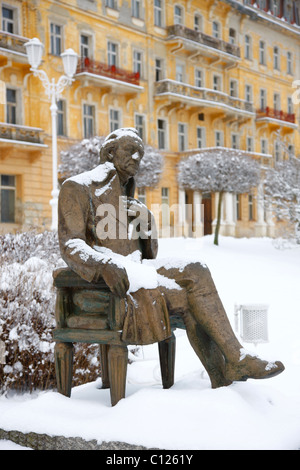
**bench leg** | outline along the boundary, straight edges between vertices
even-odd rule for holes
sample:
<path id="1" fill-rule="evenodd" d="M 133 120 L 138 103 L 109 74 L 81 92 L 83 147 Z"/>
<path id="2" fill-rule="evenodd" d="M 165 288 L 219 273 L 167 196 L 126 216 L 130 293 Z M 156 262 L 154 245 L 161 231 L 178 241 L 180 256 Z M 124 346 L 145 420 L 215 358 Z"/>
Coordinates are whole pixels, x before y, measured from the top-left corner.
<path id="1" fill-rule="evenodd" d="M 55 345 L 55 363 L 57 386 L 58 392 L 68 397 L 71 397 L 72 380 L 73 356 L 73 344 L 69 343 L 57 342 Z"/>
<path id="2" fill-rule="evenodd" d="M 160 363 L 162 379 L 163 387 L 165 389 L 172 387 L 174 383 L 175 364 L 175 360 L 176 338 L 173 332 L 171 337 L 165 340 L 158 343 L 159 351 Z"/>
<path id="3" fill-rule="evenodd" d="M 101 368 L 102 388 L 106 389 L 110 387 L 108 369 L 108 353 L 109 345 L 105 344 L 100 344 L 100 360 Z"/>
<path id="4" fill-rule="evenodd" d="M 112 406 L 116 405 L 120 399 L 125 398 L 126 380 L 127 371 L 128 355 L 128 351 L 126 346 L 120 346 L 110 345 L 108 349 L 108 369 L 110 386 L 111 402 Z"/>

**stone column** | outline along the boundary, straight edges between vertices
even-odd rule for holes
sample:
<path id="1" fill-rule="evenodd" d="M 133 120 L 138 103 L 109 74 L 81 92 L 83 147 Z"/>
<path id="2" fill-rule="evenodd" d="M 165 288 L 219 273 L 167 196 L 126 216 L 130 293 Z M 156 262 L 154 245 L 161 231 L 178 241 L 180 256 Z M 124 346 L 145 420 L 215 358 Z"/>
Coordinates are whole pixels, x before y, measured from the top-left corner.
<path id="1" fill-rule="evenodd" d="M 257 221 L 255 225 L 255 236 L 258 237 L 262 237 L 266 236 L 267 231 L 267 227 L 266 223 L 264 219 L 264 211 L 263 190 L 263 186 L 261 182 L 258 187 L 257 200 Z"/>
<path id="2" fill-rule="evenodd" d="M 178 194 L 178 202 L 177 231 L 177 236 L 187 236 L 186 217 L 185 193 L 185 190 L 181 189 L 179 189 Z"/>
<path id="3" fill-rule="evenodd" d="M 235 236 L 236 228 L 236 224 L 234 220 L 233 213 L 234 215 L 234 195 L 228 192 L 224 194 L 224 202 L 223 200 L 225 211 L 225 217 L 226 215 L 225 224 L 225 234 L 228 236 Z"/>
<path id="4" fill-rule="evenodd" d="M 193 237 L 197 238 L 203 236 L 204 232 L 203 220 L 202 213 L 202 196 L 200 192 L 198 191 L 194 191 L 193 196 L 193 218 L 194 222 L 193 227 Z"/>

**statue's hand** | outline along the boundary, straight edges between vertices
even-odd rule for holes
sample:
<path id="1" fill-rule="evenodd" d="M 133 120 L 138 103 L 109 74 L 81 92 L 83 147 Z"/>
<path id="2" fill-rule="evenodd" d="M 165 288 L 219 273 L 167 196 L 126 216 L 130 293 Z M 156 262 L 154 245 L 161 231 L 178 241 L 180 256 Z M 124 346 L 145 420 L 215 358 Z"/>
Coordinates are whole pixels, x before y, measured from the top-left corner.
<path id="1" fill-rule="evenodd" d="M 105 282 L 110 289 L 112 293 L 120 297 L 124 297 L 129 288 L 129 282 L 127 274 L 125 268 L 120 267 L 115 264 L 111 263 L 107 263 L 104 267 L 102 272 L 102 276 Z"/>

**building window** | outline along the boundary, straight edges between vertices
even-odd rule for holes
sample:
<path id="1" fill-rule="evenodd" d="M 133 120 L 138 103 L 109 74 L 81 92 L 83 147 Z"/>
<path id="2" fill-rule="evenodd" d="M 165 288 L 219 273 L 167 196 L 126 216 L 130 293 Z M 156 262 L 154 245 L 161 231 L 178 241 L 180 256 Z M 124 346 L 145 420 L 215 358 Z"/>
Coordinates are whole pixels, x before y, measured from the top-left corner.
<path id="1" fill-rule="evenodd" d="M 183 151 L 186 150 L 186 124 L 180 123 L 178 123 L 178 147 L 179 151 Z"/>
<path id="2" fill-rule="evenodd" d="M 176 64 L 176 81 L 180 82 L 184 82 L 184 65 L 182 64 Z"/>
<path id="3" fill-rule="evenodd" d="M 15 209 L 16 187 L 16 176 L 2 174 L 0 180 L 0 205 L 1 209 L 0 214 L 0 223 L 15 223 Z"/>
<path id="4" fill-rule="evenodd" d="M 163 79 L 164 75 L 163 74 L 163 60 L 161 59 L 155 59 L 155 81 L 159 81 Z"/>
<path id="5" fill-rule="evenodd" d="M 236 80 L 230 80 L 230 96 L 233 97 L 237 97 L 238 95 L 238 84 Z"/>
<path id="6" fill-rule="evenodd" d="M 57 105 L 57 134 L 60 136 L 65 136 L 66 134 L 66 102 L 63 100 L 58 100 Z"/>
<path id="7" fill-rule="evenodd" d="M 280 102 L 280 94 L 276 93 L 274 93 L 273 98 L 273 100 L 274 110 L 279 111 L 280 111 L 281 107 Z"/>
<path id="8" fill-rule="evenodd" d="M 95 106 L 93 105 L 84 104 L 83 109 L 83 113 L 84 133 L 84 138 L 89 138 L 95 135 Z"/>
<path id="9" fill-rule="evenodd" d="M 260 64 L 265 65 L 266 63 L 266 59 L 265 42 L 263 41 L 259 41 L 259 62 Z"/>
<path id="10" fill-rule="evenodd" d="M 194 30 L 198 31 L 202 31 L 202 16 L 198 14 L 195 14 L 194 19 Z"/>
<path id="11" fill-rule="evenodd" d="M 13 89 L 7 88 L 6 91 L 6 122 L 10 124 L 17 124 L 17 115 L 18 117 L 17 108 L 17 91 Z"/>
<path id="12" fill-rule="evenodd" d="M 141 16 L 141 0 L 132 0 L 132 16 L 136 18 L 140 18 Z"/>
<path id="13" fill-rule="evenodd" d="M 262 89 L 260 91 L 260 108 L 261 110 L 265 110 L 265 109 L 267 105 L 266 94 L 266 90 Z"/>
<path id="14" fill-rule="evenodd" d="M 221 91 L 221 77 L 218 75 L 214 75 L 213 78 L 213 89 L 216 91 Z"/>
<path id="15" fill-rule="evenodd" d="M 281 151 L 280 146 L 278 141 L 275 141 L 274 146 L 274 158 L 276 162 L 280 161 L 281 157 Z"/>
<path id="16" fill-rule="evenodd" d="M 272 11 L 273 15 L 277 17 L 279 14 L 279 0 L 273 0 Z"/>
<path id="17" fill-rule="evenodd" d="M 237 220 L 241 220 L 241 195 L 237 194 L 236 197 L 236 218 Z"/>
<path id="18" fill-rule="evenodd" d="M 133 54 L 133 69 L 134 73 L 138 73 L 140 78 L 141 77 L 143 76 L 143 67 L 142 69 L 143 63 L 143 56 L 142 52 L 138 51 L 134 51 Z"/>
<path id="19" fill-rule="evenodd" d="M 169 188 L 167 188 L 163 187 L 162 189 L 161 187 L 161 194 L 162 212 L 162 216 L 161 214 L 162 220 L 162 226 L 165 227 L 169 226 L 170 225 L 169 208 L 168 210 L 169 204 Z"/>
<path id="20" fill-rule="evenodd" d="M 218 23 L 215 21 L 213 21 L 212 26 L 212 36 L 215 38 L 219 38 L 220 36 L 220 28 L 219 23 Z"/>
<path id="21" fill-rule="evenodd" d="M 118 64 L 118 45 L 115 43 L 109 41 L 108 44 L 107 54 L 108 60 L 108 65 L 111 66 L 117 66 Z"/>
<path id="22" fill-rule="evenodd" d="M 163 0 L 154 0 L 154 25 L 160 27 L 162 27 L 163 23 L 163 13 L 162 8 L 163 4 Z"/>
<path id="23" fill-rule="evenodd" d="M 252 56 L 251 45 L 251 37 L 249 35 L 245 35 L 245 58 L 249 60 L 251 60 Z"/>
<path id="24" fill-rule="evenodd" d="M 89 35 L 81 34 L 80 39 L 80 51 L 81 57 L 91 57 L 91 38 Z"/>
<path id="25" fill-rule="evenodd" d="M 292 58 L 292 54 L 291 52 L 287 52 L 287 74 L 288 74 L 292 75 L 293 73 Z"/>
<path id="26" fill-rule="evenodd" d="M 238 134 L 232 134 L 231 137 L 231 145 L 233 149 L 238 149 L 239 147 L 239 141 Z"/>
<path id="27" fill-rule="evenodd" d="M 2 30 L 9 33 L 13 34 L 17 34 L 16 27 L 17 23 L 16 18 L 17 9 L 11 8 L 7 6 L 2 6 Z"/>
<path id="28" fill-rule="evenodd" d="M 248 197 L 248 213 L 249 221 L 255 220 L 254 219 L 253 202 L 253 198 L 252 194 L 249 194 Z"/>
<path id="29" fill-rule="evenodd" d="M 276 45 L 273 50 L 273 65 L 275 70 L 279 70 L 280 68 L 280 60 L 279 49 Z"/>
<path id="30" fill-rule="evenodd" d="M 261 141 L 261 153 L 263 154 L 267 154 L 268 148 L 268 142 L 266 138 L 262 138 Z"/>
<path id="31" fill-rule="evenodd" d="M 51 22 L 50 29 L 50 48 L 51 54 L 59 56 L 62 52 L 62 26 L 52 23 Z"/>
<path id="32" fill-rule="evenodd" d="M 113 9 L 117 9 L 117 0 L 106 0 L 106 7 Z"/>
<path id="33" fill-rule="evenodd" d="M 288 114 L 293 114 L 294 110 L 293 109 L 293 104 L 292 99 L 293 98 L 289 97 L 287 99 L 287 110 Z"/>
<path id="34" fill-rule="evenodd" d="M 252 102 L 252 86 L 250 85 L 246 85 L 245 88 L 245 100 L 248 102 Z"/>
<path id="35" fill-rule="evenodd" d="M 157 123 L 158 129 L 158 148 L 161 149 L 166 149 L 167 146 L 166 145 L 166 122 L 164 119 L 158 119 Z"/>
<path id="36" fill-rule="evenodd" d="M 135 127 L 141 139 L 144 140 L 145 138 L 145 115 L 135 114 Z"/>
<path id="37" fill-rule="evenodd" d="M 183 8 L 181 6 L 175 5 L 174 10 L 174 24 L 183 24 Z"/>
<path id="38" fill-rule="evenodd" d="M 200 148 L 204 148 L 206 144 L 205 133 L 205 128 L 203 127 L 198 126 L 197 129 L 197 147 Z"/>
<path id="39" fill-rule="evenodd" d="M 110 109 L 110 114 L 109 112 L 110 120 L 110 132 L 112 132 L 120 128 L 121 126 L 121 120 L 120 111 L 115 109 Z"/>
<path id="40" fill-rule="evenodd" d="M 248 136 L 246 141 L 247 145 L 247 151 L 249 152 L 253 152 L 253 137 L 250 137 Z"/>
<path id="41" fill-rule="evenodd" d="M 231 28 L 229 30 L 229 43 L 233 45 L 236 43 L 236 33 L 235 29 Z"/>
<path id="42" fill-rule="evenodd" d="M 223 145 L 223 132 L 221 131 L 215 131 L 215 146 L 218 147 L 220 146 L 221 148 Z"/>
<path id="43" fill-rule="evenodd" d="M 203 74 L 202 70 L 198 69 L 195 69 L 195 86 L 200 88 L 203 87 Z"/>

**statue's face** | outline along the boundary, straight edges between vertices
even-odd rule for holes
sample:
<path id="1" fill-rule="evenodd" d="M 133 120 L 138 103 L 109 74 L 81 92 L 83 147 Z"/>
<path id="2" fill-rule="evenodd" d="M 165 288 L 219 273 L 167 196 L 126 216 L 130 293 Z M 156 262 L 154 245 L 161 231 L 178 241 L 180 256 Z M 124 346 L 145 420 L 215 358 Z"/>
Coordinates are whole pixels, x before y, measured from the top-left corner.
<path id="1" fill-rule="evenodd" d="M 142 157 L 139 152 L 139 148 L 132 138 L 121 138 L 118 142 L 116 149 L 113 156 L 113 162 L 122 182 L 126 182 L 129 178 L 135 176 L 138 170 Z"/>

